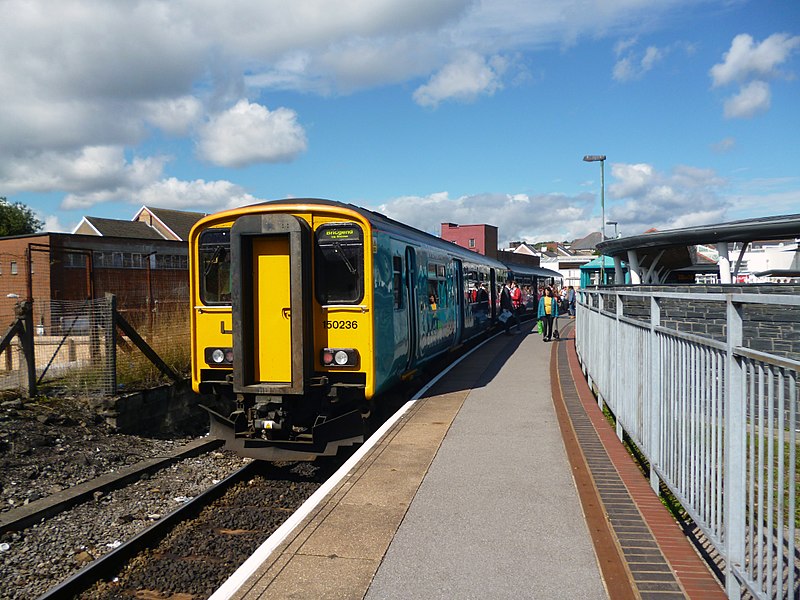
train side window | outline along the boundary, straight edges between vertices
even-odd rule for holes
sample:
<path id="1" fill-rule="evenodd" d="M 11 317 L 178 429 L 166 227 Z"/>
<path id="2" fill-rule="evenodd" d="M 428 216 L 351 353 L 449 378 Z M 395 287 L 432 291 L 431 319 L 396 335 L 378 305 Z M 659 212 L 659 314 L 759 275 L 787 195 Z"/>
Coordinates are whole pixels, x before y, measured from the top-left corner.
<path id="1" fill-rule="evenodd" d="M 428 302 L 431 308 L 442 308 L 448 305 L 448 297 L 446 290 L 445 265 L 437 263 L 428 263 L 428 275 L 427 279 L 428 287 Z"/>
<path id="2" fill-rule="evenodd" d="M 198 243 L 198 260 L 200 272 L 200 297 L 202 302 L 207 305 L 231 305 L 230 228 L 211 228 L 201 232 Z"/>
<path id="3" fill-rule="evenodd" d="M 359 303 L 363 297 L 363 265 L 364 259 L 362 229 L 354 223 L 325 224 L 316 230 L 316 260 L 315 271 L 317 300 L 322 304 L 332 304 L 336 303 L 349 304 Z"/>
<path id="4" fill-rule="evenodd" d="M 403 291 L 402 284 L 402 258 L 399 256 L 393 256 L 393 287 L 394 307 L 398 309 L 402 308 Z"/>

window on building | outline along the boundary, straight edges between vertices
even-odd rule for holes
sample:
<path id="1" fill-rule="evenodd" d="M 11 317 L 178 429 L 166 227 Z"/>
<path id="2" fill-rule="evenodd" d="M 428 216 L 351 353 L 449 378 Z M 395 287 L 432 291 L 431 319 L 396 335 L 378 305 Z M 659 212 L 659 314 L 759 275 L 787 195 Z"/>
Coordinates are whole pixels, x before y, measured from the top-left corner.
<path id="1" fill-rule="evenodd" d="M 475 248 L 476 244 L 475 240 L 474 238 L 470 238 L 469 241 L 468 246 L 469 244 L 469 248 Z"/>
<path id="2" fill-rule="evenodd" d="M 12 260 L 10 264 L 10 273 L 13 275 L 18 275 L 17 262 Z"/>
<path id="3" fill-rule="evenodd" d="M 86 262 L 86 255 L 70 252 L 65 255 L 63 263 L 65 267 L 72 268 L 85 268 Z"/>

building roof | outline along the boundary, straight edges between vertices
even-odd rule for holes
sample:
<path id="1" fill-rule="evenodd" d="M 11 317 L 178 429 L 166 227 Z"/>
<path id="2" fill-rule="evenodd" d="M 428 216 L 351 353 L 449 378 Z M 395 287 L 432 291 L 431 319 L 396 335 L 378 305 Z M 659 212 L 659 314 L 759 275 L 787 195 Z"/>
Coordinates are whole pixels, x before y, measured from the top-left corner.
<path id="1" fill-rule="evenodd" d="M 583 238 L 575 240 L 570 246 L 570 251 L 591 250 L 593 251 L 602 240 L 602 232 L 593 232 Z"/>
<path id="2" fill-rule="evenodd" d="M 84 216 L 82 222 L 85 222 L 101 236 L 146 239 L 153 239 L 164 240 L 163 236 L 143 222 L 101 218 L 97 217 Z M 80 223 L 76 229 L 80 228 Z"/>
<path id="3" fill-rule="evenodd" d="M 615 265 L 612 257 L 606 255 L 602 256 L 599 256 L 589 262 L 588 262 L 580 267 L 581 270 L 594 270 L 602 268 L 609 269 L 613 269 Z"/>
<path id="4" fill-rule="evenodd" d="M 134 218 L 136 220 L 143 210 L 147 210 L 167 228 L 175 234 L 180 240 L 188 240 L 190 230 L 196 222 L 206 215 L 206 213 L 183 211 L 153 207 L 143 206 Z"/>
<path id="5" fill-rule="evenodd" d="M 606 255 L 625 255 L 628 250 L 661 249 L 677 246 L 691 246 L 701 244 L 714 244 L 720 242 L 745 242 L 794 238 L 800 237 L 800 214 L 741 220 L 725 223 L 683 228 L 665 231 L 653 231 L 638 235 L 608 240 L 598 244 L 597 250 Z"/>

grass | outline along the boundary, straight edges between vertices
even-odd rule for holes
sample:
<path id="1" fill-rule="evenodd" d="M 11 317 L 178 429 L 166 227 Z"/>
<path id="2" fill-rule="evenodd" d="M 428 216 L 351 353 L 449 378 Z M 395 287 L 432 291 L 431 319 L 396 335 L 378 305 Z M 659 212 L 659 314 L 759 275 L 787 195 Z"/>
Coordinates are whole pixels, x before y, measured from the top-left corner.
<path id="1" fill-rule="evenodd" d="M 784 525 L 787 526 L 791 517 L 788 513 L 791 490 L 788 485 L 792 466 L 795 474 L 795 486 L 793 492 L 795 496 L 795 507 L 794 518 L 796 530 L 800 531 L 800 448 L 796 448 L 794 465 L 790 465 L 790 446 L 788 442 L 784 442 L 783 455 L 784 469 Z M 662 481 L 660 499 L 662 503 L 673 515 L 677 520 L 682 521 L 688 520 L 688 515 L 682 505 Z M 625 434 L 623 438 L 623 444 L 640 469 L 644 477 L 649 479 L 649 462 L 631 439 Z M 773 463 L 771 468 L 773 477 L 772 494 L 776 497 L 778 490 L 778 456 L 779 442 L 775 440 L 773 451 Z M 768 448 L 764 447 L 764 471 L 762 477 L 762 481 L 767 484 L 770 466 L 766 464 L 768 460 Z M 604 403 L 603 413 L 610 425 L 616 428 L 616 418 Z M 773 501 L 773 519 L 777 522 L 777 503 Z M 748 452 L 750 448 L 750 438 L 749 433 L 746 441 Z M 755 513 L 758 509 L 758 503 L 756 498 Z M 758 453 L 758 445 L 756 441 L 755 452 Z"/>
<path id="2" fill-rule="evenodd" d="M 158 314 L 151 331 L 148 324 L 138 324 L 134 321 L 130 324 L 135 328 L 166 365 L 179 375 L 186 375 L 190 370 L 190 325 L 188 311 L 174 309 Z M 137 348 L 132 344 L 117 349 L 117 386 L 130 387 L 150 387 L 171 381 Z"/>
<path id="3" fill-rule="evenodd" d="M 162 310 L 153 315 L 152 327 L 146 316 L 137 318 L 136 314 L 126 313 L 124 317 L 161 359 L 166 364 L 179 376 L 186 376 L 190 370 L 190 326 L 188 309 L 175 307 Z M 67 370 L 51 369 L 45 382 L 40 383 L 41 391 L 56 390 L 61 394 L 95 394 L 99 391 L 108 391 L 112 379 L 106 367 L 104 341 L 101 335 L 95 342 L 97 346 L 92 353 L 90 346 L 91 342 L 87 336 L 83 341 L 77 356 L 80 366 Z M 161 372 L 135 345 L 117 330 L 116 375 L 117 391 L 151 388 L 172 381 L 169 377 Z M 67 350 L 66 344 L 60 351 L 66 356 Z M 97 357 L 93 362 L 92 356 Z"/>

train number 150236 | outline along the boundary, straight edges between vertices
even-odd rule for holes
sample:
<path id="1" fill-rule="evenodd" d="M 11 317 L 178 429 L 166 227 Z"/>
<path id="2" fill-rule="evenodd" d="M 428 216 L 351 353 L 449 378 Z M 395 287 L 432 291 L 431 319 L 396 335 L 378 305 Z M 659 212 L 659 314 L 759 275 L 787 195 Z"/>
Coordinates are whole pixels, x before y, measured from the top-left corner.
<path id="1" fill-rule="evenodd" d="M 324 329 L 357 329 L 358 325 L 358 321 L 342 320 L 324 320 L 323 325 Z"/>

